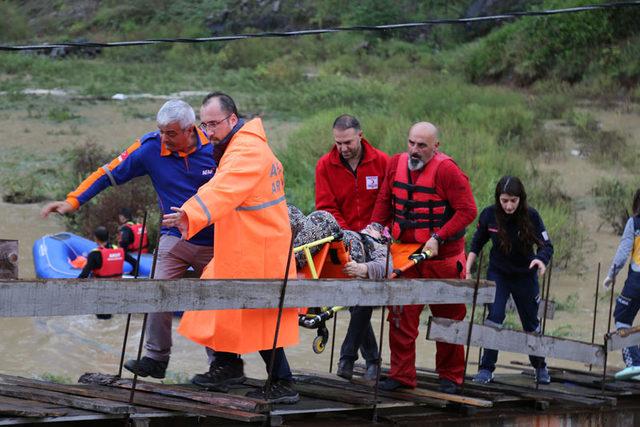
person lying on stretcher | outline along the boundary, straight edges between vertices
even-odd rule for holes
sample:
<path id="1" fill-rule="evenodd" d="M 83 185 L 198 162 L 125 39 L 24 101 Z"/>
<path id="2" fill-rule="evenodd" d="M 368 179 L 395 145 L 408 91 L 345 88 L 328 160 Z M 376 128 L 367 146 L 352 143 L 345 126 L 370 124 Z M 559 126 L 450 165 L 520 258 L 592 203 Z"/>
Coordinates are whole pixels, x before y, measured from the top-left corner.
<path id="1" fill-rule="evenodd" d="M 294 239 L 294 248 L 334 235 L 342 240 L 331 244 L 344 246 L 347 255 L 347 259 L 340 260 L 341 256 L 328 256 L 323 266 L 315 265 L 319 277 L 334 277 L 382 279 L 386 272 L 393 273 L 393 261 L 391 256 L 387 257 L 387 244 L 389 236 L 381 227 L 369 226 L 359 232 L 341 229 L 333 216 L 325 211 L 316 211 L 305 217 L 295 206 L 288 206 Z M 345 338 L 341 348 L 337 374 L 345 379 L 352 379 L 354 364 L 358 357 L 358 348 L 366 362 L 365 381 L 375 381 L 379 364 L 378 346 L 370 321 L 373 307 L 358 307 L 350 307 L 351 318 Z M 321 352 L 328 338 L 328 331 L 323 323 L 337 311 L 337 306 L 319 313 L 328 315 L 320 317 L 322 324 L 305 325 L 303 316 L 301 326 L 318 328 L 318 336 L 314 344 L 314 351 Z M 308 264 L 305 253 L 301 251 L 296 254 L 296 262 L 300 270 Z M 312 253 L 317 253 L 323 246 L 309 247 Z M 340 265 L 332 265 L 334 261 L 338 261 Z M 388 260 L 389 264 L 388 269 L 384 264 Z M 335 250 L 338 254 L 345 251 Z"/>

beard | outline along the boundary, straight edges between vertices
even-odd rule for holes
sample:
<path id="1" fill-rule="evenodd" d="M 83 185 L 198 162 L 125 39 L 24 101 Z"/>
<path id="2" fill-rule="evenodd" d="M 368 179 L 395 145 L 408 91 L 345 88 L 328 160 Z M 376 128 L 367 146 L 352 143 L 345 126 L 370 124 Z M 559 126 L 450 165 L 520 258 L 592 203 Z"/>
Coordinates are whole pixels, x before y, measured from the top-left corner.
<path id="1" fill-rule="evenodd" d="M 414 157 L 410 156 L 408 160 L 408 167 L 410 171 L 415 171 L 419 170 L 423 168 L 425 164 L 422 160 L 422 159 L 418 157 Z"/>

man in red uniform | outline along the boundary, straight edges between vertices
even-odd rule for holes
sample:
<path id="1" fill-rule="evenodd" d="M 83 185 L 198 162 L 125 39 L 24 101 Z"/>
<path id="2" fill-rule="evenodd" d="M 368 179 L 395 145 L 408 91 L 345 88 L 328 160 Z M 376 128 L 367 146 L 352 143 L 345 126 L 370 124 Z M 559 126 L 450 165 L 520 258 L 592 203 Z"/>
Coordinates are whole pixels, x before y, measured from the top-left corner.
<path id="1" fill-rule="evenodd" d="M 393 237 L 404 243 L 424 243 L 424 250 L 430 250 L 434 257 L 406 272 L 403 277 L 438 278 L 465 278 L 464 234 L 466 226 L 474 220 L 477 210 L 468 178 L 450 157 L 438 152 L 439 142 L 437 129 L 432 123 L 420 122 L 413 125 L 409 131 L 407 152 L 395 155 L 390 160 L 385 181 L 378 197 L 372 216 L 372 221 L 384 225 L 391 225 Z M 418 335 L 419 317 L 425 305 L 411 305 L 399 307 L 390 307 L 389 319 L 390 327 L 391 370 L 387 379 L 379 384 L 382 390 L 393 390 L 400 387 L 415 388 L 417 384 L 415 364 L 415 341 Z M 436 347 L 436 370 L 440 378 L 440 390 L 449 393 L 456 393 L 461 383 L 464 369 L 464 346 L 437 342 Z M 429 304 L 434 316 L 460 320 L 465 317 L 466 309 L 464 304 Z"/>
<path id="2" fill-rule="evenodd" d="M 358 232 L 371 222 L 371 213 L 384 179 L 389 156 L 385 153 L 373 147 L 363 136 L 360 124 L 356 118 L 347 114 L 337 117 L 333 125 L 333 135 L 335 144 L 331 151 L 322 157 L 316 167 L 316 209 L 327 211 L 332 214 L 342 229 Z M 337 373 L 341 377 L 351 379 L 353 372 L 353 366 L 358 357 L 358 348 L 366 362 L 365 380 L 375 380 L 379 363 L 378 347 L 370 321 L 373 307 L 350 307 L 351 318 L 341 350 Z"/>

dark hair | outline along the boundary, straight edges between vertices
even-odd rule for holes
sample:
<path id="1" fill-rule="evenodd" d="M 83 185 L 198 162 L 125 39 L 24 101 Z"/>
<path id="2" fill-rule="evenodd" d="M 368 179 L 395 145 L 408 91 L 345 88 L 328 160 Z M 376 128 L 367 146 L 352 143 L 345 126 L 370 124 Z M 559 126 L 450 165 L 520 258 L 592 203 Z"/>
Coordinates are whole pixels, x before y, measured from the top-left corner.
<path id="1" fill-rule="evenodd" d="M 132 220 L 132 213 L 130 209 L 126 207 L 124 207 L 119 210 L 119 215 L 121 215 L 126 218 L 124 219 L 131 220 Z"/>
<path id="2" fill-rule="evenodd" d="M 640 189 L 637 189 L 634 196 L 632 204 L 632 212 L 634 216 L 640 216 Z"/>
<path id="3" fill-rule="evenodd" d="M 532 246 L 541 244 L 540 240 L 536 237 L 529 215 L 526 192 L 523 184 L 520 179 L 514 176 L 503 176 L 498 182 L 495 191 L 495 214 L 498 227 L 498 238 L 500 243 L 500 247 L 505 253 L 509 253 L 512 249 L 510 240 L 507 234 L 506 224 L 510 217 L 515 221 L 518 233 L 522 251 L 526 253 L 532 250 Z M 500 202 L 500 194 L 507 194 L 511 196 L 519 197 L 519 204 L 513 214 L 507 214 L 503 209 Z"/>
<path id="4" fill-rule="evenodd" d="M 103 226 L 98 226 L 94 231 L 94 235 L 96 239 L 102 242 L 108 242 L 109 238 L 109 234 L 107 228 Z"/>
<path id="5" fill-rule="evenodd" d="M 354 129 L 360 132 L 361 128 L 359 121 L 354 117 L 350 115 L 344 114 L 335 119 L 333 125 L 333 129 L 337 129 L 343 131 L 349 129 Z"/>
<path id="6" fill-rule="evenodd" d="M 229 114 L 234 113 L 238 118 L 240 117 L 235 103 L 233 99 L 228 95 L 222 92 L 215 91 L 210 93 L 205 96 L 202 102 L 203 107 L 211 102 L 212 99 L 218 99 L 221 109 L 224 113 Z"/>

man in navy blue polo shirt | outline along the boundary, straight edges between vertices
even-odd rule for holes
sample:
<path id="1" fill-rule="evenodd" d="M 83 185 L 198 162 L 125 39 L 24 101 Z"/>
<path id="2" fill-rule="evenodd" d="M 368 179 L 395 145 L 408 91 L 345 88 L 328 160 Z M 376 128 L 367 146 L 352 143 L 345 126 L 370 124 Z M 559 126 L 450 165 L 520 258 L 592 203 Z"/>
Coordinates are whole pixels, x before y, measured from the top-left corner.
<path id="1" fill-rule="evenodd" d="M 161 214 L 171 214 L 170 206 L 180 206 L 198 192 L 198 188 L 210 180 L 215 172 L 214 148 L 206 136 L 195 124 L 195 114 L 192 107 L 182 100 L 173 99 L 166 102 L 157 113 L 158 130 L 144 135 L 109 163 L 98 168 L 62 201 L 49 202 L 40 212 L 44 218 L 51 213 L 67 214 L 73 212 L 107 187 L 121 185 L 134 178 L 145 175 L 149 176 L 157 193 Z M 213 226 L 209 226 L 188 240 L 181 240 L 181 233 L 176 228 L 166 227 L 161 228 L 155 277 L 159 279 L 173 279 L 182 277 L 190 266 L 200 275 L 213 256 Z M 146 356 L 139 361 L 129 359 L 124 366 L 130 371 L 144 377 L 164 378 L 169 359 L 172 342 L 171 330 L 172 324 L 172 312 L 160 313 L 150 313 L 147 325 Z M 210 364 L 213 359 L 213 352 L 207 348 Z"/>

